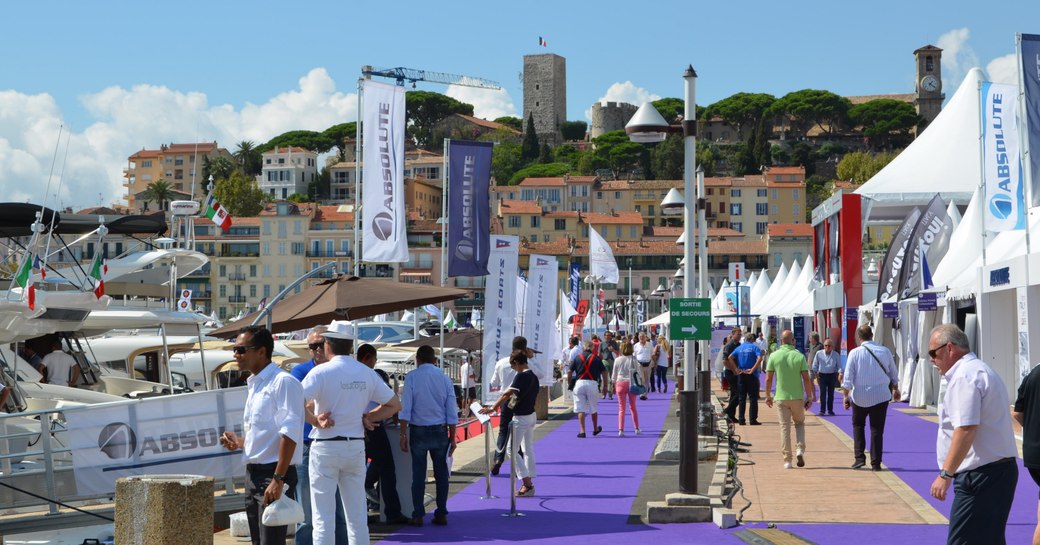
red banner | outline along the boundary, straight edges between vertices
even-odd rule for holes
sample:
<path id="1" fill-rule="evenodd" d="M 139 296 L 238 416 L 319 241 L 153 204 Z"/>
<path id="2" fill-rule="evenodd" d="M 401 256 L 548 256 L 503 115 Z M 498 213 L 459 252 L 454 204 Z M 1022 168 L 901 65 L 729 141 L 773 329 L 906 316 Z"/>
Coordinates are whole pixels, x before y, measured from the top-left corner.
<path id="1" fill-rule="evenodd" d="M 576 310 L 577 312 L 573 318 L 573 322 L 572 335 L 580 335 L 589 307 L 589 300 L 579 300 Z"/>

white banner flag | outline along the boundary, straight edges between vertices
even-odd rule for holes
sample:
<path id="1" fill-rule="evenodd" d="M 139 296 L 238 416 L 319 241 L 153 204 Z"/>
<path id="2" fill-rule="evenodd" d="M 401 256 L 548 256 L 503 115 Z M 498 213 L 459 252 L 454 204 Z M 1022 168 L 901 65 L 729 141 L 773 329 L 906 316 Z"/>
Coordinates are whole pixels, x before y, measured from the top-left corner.
<path id="1" fill-rule="evenodd" d="M 529 363 L 530 367 L 538 378 L 541 386 L 549 386 L 552 382 L 552 360 L 557 352 L 557 333 L 555 328 L 556 314 L 556 296 L 558 272 L 559 267 L 557 258 L 545 255 L 531 254 L 528 274 L 527 301 L 523 333 L 528 342 L 528 348 L 539 351 Z"/>
<path id="2" fill-rule="evenodd" d="M 482 366 L 483 404 L 490 405 L 496 401 L 502 390 L 491 391 L 490 386 L 496 362 L 511 353 L 512 339 L 515 334 L 516 308 L 516 293 L 519 240 L 518 236 L 491 235 L 488 269 L 489 273 L 486 277 Z"/>
<path id="3" fill-rule="evenodd" d="M 363 197 L 362 218 L 363 244 L 360 258 L 366 262 L 408 262 L 403 176 L 404 178 L 405 92 L 403 87 L 365 80 L 363 90 L 363 156 L 362 193 Z"/>
<path id="4" fill-rule="evenodd" d="M 986 230 L 996 232 L 1026 228 L 1026 208 L 1020 156 L 1018 126 L 1015 113 L 1019 88 L 1014 85 L 983 82 L 982 89 L 983 176 L 985 181 L 984 220 Z"/>
<path id="5" fill-rule="evenodd" d="M 595 277 L 598 277 L 601 283 L 617 284 L 619 280 L 619 272 L 617 264 L 609 245 L 606 241 L 596 230 L 594 226 L 589 225 L 590 239 L 590 274 Z"/>
<path id="6" fill-rule="evenodd" d="M 219 438 L 224 431 L 234 431 L 241 436 L 246 388 L 236 388 L 116 402 L 67 411 L 68 434 L 78 495 L 113 494 L 117 478 L 150 474 L 168 474 L 208 475 L 218 479 L 245 475 L 244 461 L 241 451 L 229 452 L 220 445 Z"/>

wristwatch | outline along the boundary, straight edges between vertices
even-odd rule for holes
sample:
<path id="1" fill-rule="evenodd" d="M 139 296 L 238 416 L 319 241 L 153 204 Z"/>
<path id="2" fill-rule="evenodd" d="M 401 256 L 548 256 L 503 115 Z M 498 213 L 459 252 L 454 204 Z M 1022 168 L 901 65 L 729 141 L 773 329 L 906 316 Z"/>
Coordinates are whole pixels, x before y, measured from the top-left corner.
<path id="1" fill-rule="evenodd" d="M 285 476 L 277 473 L 272 474 L 272 479 L 276 481 L 283 482 L 284 482 Z"/>
<path id="2" fill-rule="evenodd" d="M 943 479 L 950 479 L 954 478 L 955 475 L 946 471 L 945 469 L 941 469 L 939 473 L 939 477 Z"/>

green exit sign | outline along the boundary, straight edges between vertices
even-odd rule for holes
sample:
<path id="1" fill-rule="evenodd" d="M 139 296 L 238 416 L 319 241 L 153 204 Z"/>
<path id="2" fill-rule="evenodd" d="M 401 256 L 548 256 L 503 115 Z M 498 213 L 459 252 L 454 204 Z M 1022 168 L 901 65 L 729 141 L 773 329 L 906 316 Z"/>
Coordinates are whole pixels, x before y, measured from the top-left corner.
<path id="1" fill-rule="evenodd" d="M 670 317 L 669 331 L 671 340 L 711 340 L 711 300 L 707 298 L 672 298 L 669 305 Z"/>

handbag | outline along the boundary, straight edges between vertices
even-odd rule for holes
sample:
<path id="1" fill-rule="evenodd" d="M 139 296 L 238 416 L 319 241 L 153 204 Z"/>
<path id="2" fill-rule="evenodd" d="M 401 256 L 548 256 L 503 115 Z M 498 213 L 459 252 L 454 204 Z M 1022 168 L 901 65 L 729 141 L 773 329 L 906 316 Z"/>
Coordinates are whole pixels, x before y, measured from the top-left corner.
<path id="1" fill-rule="evenodd" d="M 892 394 L 892 401 L 899 401 L 899 395 L 898 387 L 897 383 L 890 381 L 889 388 Z M 887 372 L 877 356 L 867 347 L 864 344 L 863 347 L 872 357 L 883 371 L 887 376 Z"/>
<path id="2" fill-rule="evenodd" d="M 633 371 L 630 383 L 629 393 L 636 395 L 643 395 L 647 392 L 647 388 L 639 382 L 639 371 Z"/>

